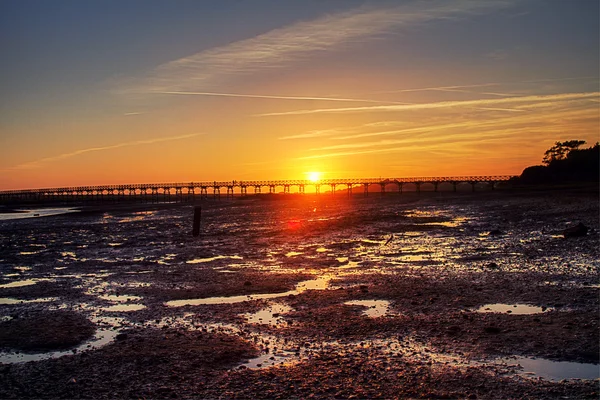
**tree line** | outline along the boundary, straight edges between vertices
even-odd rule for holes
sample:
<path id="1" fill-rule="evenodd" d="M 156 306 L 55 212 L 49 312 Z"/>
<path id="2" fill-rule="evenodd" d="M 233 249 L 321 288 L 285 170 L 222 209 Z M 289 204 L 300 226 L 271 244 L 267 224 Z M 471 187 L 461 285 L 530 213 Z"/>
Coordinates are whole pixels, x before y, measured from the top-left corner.
<path id="1" fill-rule="evenodd" d="M 569 140 L 564 142 L 557 141 L 554 145 L 545 152 L 541 165 L 526 167 L 518 179 L 518 183 L 525 184 L 579 182 L 598 182 L 600 178 L 600 147 L 597 141 L 595 145 L 588 148 L 580 148 L 587 142 L 583 140 Z"/>

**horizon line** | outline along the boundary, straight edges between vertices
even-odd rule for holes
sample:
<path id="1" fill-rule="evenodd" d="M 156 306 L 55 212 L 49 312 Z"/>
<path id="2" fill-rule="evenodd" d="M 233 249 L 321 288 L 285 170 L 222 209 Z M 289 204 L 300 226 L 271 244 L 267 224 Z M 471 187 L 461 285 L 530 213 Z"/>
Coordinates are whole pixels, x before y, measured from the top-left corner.
<path id="1" fill-rule="evenodd" d="M 129 183 L 127 184 L 113 184 L 85 185 L 54 187 L 19 189 L 12 189 L 0 190 L 0 194 L 6 194 L 27 193 L 43 191 L 72 191 L 78 189 L 85 191 L 84 187 L 90 190 L 97 190 L 104 188 L 103 190 L 114 190 L 145 189 L 139 186 L 146 186 L 146 189 L 171 189 L 192 187 L 196 188 L 201 187 L 212 188 L 217 187 L 278 186 L 292 186 L 305 185 L 312 186 L 336 184 L 342 185 L 351 184 L 361 185 L 368 184 L 380 184 L 413 183 L 423 179 L 423 183 L 437 180 L 440 182 L 450 182 L 453 180 L 460 180 L 465 183 L 469 180 L 478 180 L 482 182 L 487 181 L 484 179 L 499 181 L 505 181 L 519 175 L 504 174 L 502 175 L 474 175 L 424 176 L 385 177 L 371 178 L 335 178 L 321 179 L 314 181 L 307 179 L 247 180 L 194 181 L 186 182 Z"/>

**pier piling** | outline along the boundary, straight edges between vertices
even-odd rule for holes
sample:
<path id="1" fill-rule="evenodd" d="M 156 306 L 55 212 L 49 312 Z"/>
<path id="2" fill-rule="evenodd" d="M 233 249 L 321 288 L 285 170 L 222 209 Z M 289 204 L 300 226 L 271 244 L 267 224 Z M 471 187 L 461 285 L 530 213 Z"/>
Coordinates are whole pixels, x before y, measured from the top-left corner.
<path id="1" fill-rule="evenodd" d="M 194 207 L 193 228 L 193 236 L 195 237 L 199 236 L 200 232 L 201 212 L 201 206 L 196 206 Z"/>

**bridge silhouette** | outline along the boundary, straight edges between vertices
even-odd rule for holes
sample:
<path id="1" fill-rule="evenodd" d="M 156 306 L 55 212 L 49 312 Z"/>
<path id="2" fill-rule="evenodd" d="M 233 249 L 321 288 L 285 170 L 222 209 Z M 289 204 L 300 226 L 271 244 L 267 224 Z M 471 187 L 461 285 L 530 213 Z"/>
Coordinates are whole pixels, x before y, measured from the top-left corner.
<path id="1" fill-rule="evenodd" d="M 433 189 L 436 193 L 440 184 L 449 183 L 455 193 L 459 184 L 470 184 L 473 192 L 478 184 L 485 184 L 492 191 L 498 183 L 507 181 L 513 176 L 464 176 L 462 177 L 419 177 L 397 178 L 354 178 L 324 179 L 316 181 L 306 180 L 268 180 L 222 181 L 126 184 L 83 186 L 0 191 L 0 202 L 4 203 L 17 202 L 56 202 L 136 200 L 148 202 L 174 201 L 179 202 L 190 201 L 196 198 L 207 199 L 211 196 L 216 199 L 221 199 L 221 189 L 227 198 L 233 198 L 236 188 L 240 196 L 247 196 L 249 187 L 254 194 L 262 194 L 264 189 L 268 189 L 268 193 L 275 194 L 278 188 L 283 189 L 283 194 L 290 194 L 290 188 L 296 187 L 301 195 L 305 192 L 306 187 L 314 187 L 316 194 L 320 194 L 322 186 L 328 186 L 332 194 L 336 194 L 336 188 L 346 189 L 348 196 L 352 196 L 354 188 L 362 187 L 364 196 L 369 196 L 369 186 L 374 185 L 379 186 L 380 193 L 385 195 L 387 186 L 396 187 L 397 193 L 402 193 L 405 185 L 412 184 L 416 192 L 420 193 L 422 184 L 433 184 Z"/>

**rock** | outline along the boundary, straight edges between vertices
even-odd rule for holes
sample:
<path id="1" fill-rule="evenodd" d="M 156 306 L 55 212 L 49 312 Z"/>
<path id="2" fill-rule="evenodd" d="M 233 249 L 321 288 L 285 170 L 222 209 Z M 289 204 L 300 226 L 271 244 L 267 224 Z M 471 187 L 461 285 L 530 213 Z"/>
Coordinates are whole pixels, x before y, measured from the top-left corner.
<path id="1" fill-rule="evenodd" d="M 501 333 L 501 329 L 495 326 L 487 326 L 484 328 L 484 332 L 488 333 L 497 334 Z"/>
<path id="2" fill-rule="evenodd" d="M 461 330 L 459 326 L 454 325 L 447 327 L 447 334 L 451 336 L 457 335 Z"/>
<path id="3" fill-rule="evenodd" d="M 163 386 L 156 389 L 156 393 L 157 393 L 164 396 L 164 395 L 169 394 L 172 392 L 172 389 L 168 387 L 164 386 Z"/>
<path id="4" fill-rule="evenodd" d="M 490 237 L 491 236 L 495 236 L 502 235 L 505 233 L 503 232 L 499 229 L 494 229 L 489 232 Z"/>
<path id="5" fill-rule="evenodd" d="M 497 269 L 498 268 L 498 264 L 494 262 L 490 262 L 492 263 L 487 264 L 487 268 L 493 269 Z"/>
<path id="6" fill-rule="evenodd" d="M 588 229 L 589 228 L 582 223 L 580 221 L 578 224 L 572 227 L 563 230 L 563 236 L 566 238 L 575 237 L 579 237 L 587 235 Z"/>

